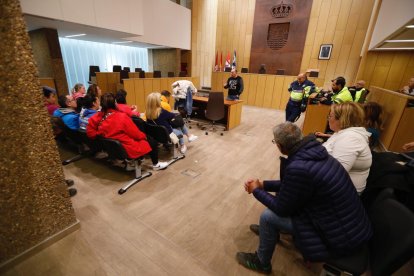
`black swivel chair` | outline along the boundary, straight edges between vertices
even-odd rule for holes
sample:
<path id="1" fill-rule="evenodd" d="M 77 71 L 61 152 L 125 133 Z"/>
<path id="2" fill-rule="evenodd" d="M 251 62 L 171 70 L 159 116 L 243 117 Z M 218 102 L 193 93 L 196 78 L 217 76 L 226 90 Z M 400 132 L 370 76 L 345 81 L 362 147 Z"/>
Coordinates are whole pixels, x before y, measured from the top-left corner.
<path id="1" fill-rule="evenodd" d="M 122 69 L 128 72 L 130 72 L 130 67 L 125 67 Z"/>
<path id="2" fill-rule="evenodd" d="M 128 157 L 127 153 L 121 143 L 117 140 L 99 137 L 101 143 L 110 160 L 123 160 L 126 169 L 128 162 L 134 162 L 135 168 L 135 178 L 132 180 L 125 186 L 118 191 L 120 195 L 126 192 L 130 188 L 145 178 L 151 176 L 153 173 L 149 172 L 142 173 L 141 166 L 142 158 L 140 157 L 136 159 L 132 159 Z"/>
<path id="3" fill-rule="evenodd" d="M 224 102 L 224 96 L 223 92 L 210 92 L 209 94 L 209 98 L 207 103 L 205 117 L 212 122 L 202 125 L 200 125 L 203 130 L 206 130 L 205 134 L 208 135 L 208 131 L 216 131 L 218 127 L 219 128 L 223 128 L 222 131 L 226 130 L 226 127 L 221 125 L 217 125 L 216 122 L 224 118 L 225 114 L 224 113 L 225 109 Z M 223 135 L 223 132 L 221 132 L 221 135 Z"/>
<path id="4" fill-rule="evenodd" d="M 231 72 L 231 67 L 225 67 L 225 72 Z"/>
<path id="5" fill-rule="evenodd" d="M 187 77 L 187 72 L 185 71 L 180 71 L 179 73 L 179 77 Z"/>
<path id="6" fill-rule="evenodd" d="M 157 71 L 157 70 L 153 72 L 153 78 L 161 78 L 161 71 Z"/>
<path id="7" fill-rule="evenodd" d="M 139 78 L 145 78 L 145 71 L 140 71 L 139 74 Z"/>
<path id="8" fill-rule="evenodd" d="M 276 74 L 277 75 L 285 75 L 285 69 L 277 69 Z"/>
<path id="9" fill-rule="evenodd" d="M 135 72 L 141 72 L 142 70 L 142 68 L 135 68 Z"/>
<path id="10" fill-rule="evenodd" d="M 241 68 L 241 73 L 248 73 L 248 68 L 243 68 L 245 67 Z"/>
<path id="11" fill-rule="evenodd" d="M 100 72 L 100 70 L 99 66 L 91 65 L 89 68 L 89 81 L 91 81 L 91 77 L 96 77 L 96 72 Z"/>
<path id="12" fill-rule="evenodd" d="M 168 72 L 168 77 L 174 77 L 175 76 L 174 72 Z"/>
<path id="13" fill-rule="evenodd" d="M 122 68 L 122 66 L 120 65 L 113 65 L 113 72 L 121 72 Z"/>
<path id="14" fill-rule="evenodd" d="M 123 80 L 126 79 L 130 78 L 129 77 L 129 72 L 125 70 L 121 70 L 120 73 L 120 81 L 123 85 Z"/>
<path id="15" fill-rule="evenodd" d="M 347 258 L 341 258 L 330 261 L 324 265 L 324 269 L 332 273 L 338 273 L 345 271 L 353 275 L 360 275 L 365 272 L 368 262 L 367 260 L 369 255 L 370 270 L 372 275 L 379 276 L 385 276 L 390 275 L 396 271 L 407 262 L 411 260 L 414 256 L 414 215 L 412 211 L 396 200 L 391 198 L 384 198 L 386 199 L 376 201 L 369 211 L 369 217 L 372 224 L 374 234 L 369 244 L 369 254 L 367 249 L 358 251 L 355 255 Z"/>

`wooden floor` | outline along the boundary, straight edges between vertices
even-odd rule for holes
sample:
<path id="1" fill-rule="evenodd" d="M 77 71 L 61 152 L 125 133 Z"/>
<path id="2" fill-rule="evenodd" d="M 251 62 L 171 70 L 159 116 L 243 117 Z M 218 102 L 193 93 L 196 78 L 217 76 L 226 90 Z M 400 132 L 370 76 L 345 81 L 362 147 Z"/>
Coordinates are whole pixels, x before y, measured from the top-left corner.
<path id="1" fill-rule="evenodd" d="M 4 275 L 258 275 L 240 266 L 235 259 L 236 251 L 256 251 L 259 238 L 249 231 L 249 224 L 257 223 L 264 206 L 243 190 L 243 182 L 248 178 L 273 179 L 279 176 L 279 153 L 276 146 L 272 144 L 272 127 L 285 120 L 283 111 L 244 106 L 241 125 L 222 136 L 212 132 L 207 136 L 196 127 L 191 130 L 199 136 L 199 140 L 188 144 L 188 151 L 185 158 L 163 171 L 157 171 L 121 196 L 116 193 L 135 174 L 110 167 L 100 161 L 85 159 L 64 167 L 66 178 L 73 179 L 78 193 L 72 200 L 76 215 L 82 225 L 80 229 L 9 270 Z M 272 263 L 274 275 L 319 275 L 320 266 L 305 267 L 301 257 L 294 247 L 289 237 L 284 237 L 283 245 L 277 247 Z M 68 157 L 70 153 L 62 150 L 62 158 Z M 145 164 L 151 164 L 150 160 L 145 160 Z"/>

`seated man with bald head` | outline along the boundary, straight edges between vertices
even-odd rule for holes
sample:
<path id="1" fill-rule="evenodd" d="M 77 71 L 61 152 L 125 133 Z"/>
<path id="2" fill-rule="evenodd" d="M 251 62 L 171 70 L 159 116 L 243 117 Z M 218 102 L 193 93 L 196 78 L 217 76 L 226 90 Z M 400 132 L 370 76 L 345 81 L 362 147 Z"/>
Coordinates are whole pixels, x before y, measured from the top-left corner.
<path id="1" fill-rule="evenodd" d="M 291 83 L 288 89 L 290 96 L 289 100 L 286 106 L 286 121 L 295 122 L 299 117 L 301 113 L 301 105 L 303 97 L 308 97 L 315 89 L 315 84 L 307 79 L 306 73 L 301 73 L 297 76 L 297 80 Z"/>
<path id="2" fill-rule="evenodd" d="M 363 80 L 358 80 L 355 84 L 354 86 L 348 87 L 348 89 L 352 96 L 354 102 L 363 103 L 365 103 L 367 94 L 368 96 L 369 90 L 365 88 L 365 81 Z"/>
<path id="3" fill-rule="evenodd" d="M 409 95 L 414 96 L 414 77 L 411 77 L 411 78 L 407 86 L 405 86 L 399 91 L 402 93 Z"/>

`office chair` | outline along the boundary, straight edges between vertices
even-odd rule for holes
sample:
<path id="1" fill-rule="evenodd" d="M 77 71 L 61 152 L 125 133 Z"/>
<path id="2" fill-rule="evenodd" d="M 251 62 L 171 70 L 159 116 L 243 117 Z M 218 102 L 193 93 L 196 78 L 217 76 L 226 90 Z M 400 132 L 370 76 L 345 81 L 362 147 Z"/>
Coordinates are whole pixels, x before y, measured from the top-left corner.
<path id="1" fill-rule="evenodd" d="M 248 73 L 248 68 L 243 68 L 245 67 L 241 68 L 241 73 Z"/>
<path id="2" fill-rule="evenodd" d="M 179 77 L 187 77 L 187 72 L 185 71 L 180 71 L 179 73 Z"/>
<path id="3" fill-rule="evenodd" d="M 225 72 L 231 72 L 231 67 L 225 67 Z"/>
<path id="4" fill-rule="evenodd" d="M 124 79 L 128 79 L 129 77 L 128 71 L 124 70 L 121 70 L 120 73 L 120 81 L 122 84 Z"/>
<path id="5" fill-rule="evenodd" d="M 258 74 L 266 74 L 266 71 L 265 64 L 261 64 L 259 70 L 258 69 Z"/>
<path id="6" fill-rule="evenodd" d="M 128 72 L 130 72 L 130 67 L 125 67 L 122 69 Z"/>
<path id="7" fill-rule="evenodd" d="M 145 178 L 151 176 L 153 173 L 149 172 L 142 173 L 141 166 L 142 160 L 143 158 L 141 157 L 134 159 L 129 158 L 124 148 L 121 143 L 117 140 L 105 138 L 100 137 L 99 139 L 105 151 L 108 155 L 108 160 L 123 160 L 126 169 L 128 163 L 132 161 L 135 166 L 135 178 L 117 192 L 121 195 L 126 192 L 130 188 Z"/>
<path id="8" fill-rule="evenodd" d="M 207 103 L 205 116 L 208 120 L 212 121 L 211 122 L 207 124 L 201 125 L 201 129 L 206 130 L 205 134 L 208 135 L 208 131 L 216 131 L 218 127 L 219 128 L 223 128 L 223 131 L 227 130 L 225 126 L 217 125 L 216 122 L 224 118 L 224 108 L 225 110 L 224 101 L 224 96 L 223 92 L 213 92 L 209 93 L 209 98 Z M 221 134 L 223 137 L 223 133 L 222 131 Z"/>
<path id="9" fill-rule="evenodd" d="M 168 72 L 168 77 L 174 77 L 175 76 L 174 72 Z"/>
<path id="10" fill-rule="evenodd" d="M 353 275 L 359 275 L 363 273 L 368 264 L 367 260 L 369 255 L 370 270 L 372 275 L 379 276 L 391 275 L 407 262 L 413 258 L 414 254 L 414 215 L 409 209 L 399 202 L 391 198 L 387 198 L 376 202 L 369 211 L 369 216 L 373 229 L 373 236 L 368 246 L 369 250 L 360 250 L 353 256 L 341 258 L 327 262 L 324 266 L 324 269 L 334 273 L 345 271 Z"/>
<path id="11" fill-rule="evenodd" d="M 140 71 L 139 74 L 139 78 L 145 78 L 145 71 Z"/>
<path id="12" fill-rule="evenodd" d="M 157 71 L 157 70 L 153 72 L 153 78 L 161 78 L 161 71 Z"/>
<path id="13" fill-rule="evenodd" d="M 91 65 L 89 68 L 89 81 L 91 81 L 91 77 L 96 77 L 96 72 L 100 72 L 100 70 L 99 66 Z"/>
<path id="14" fill-rule="evenodd" d="M 120 72 L 122 70 L 122 66 L 118 65 L 113 65 L 113 72 Z"/>
<path id="15" fill-rule="evenodd" d="M 277 69 L 276 74 L 277 75 L 284 75 L 285 73 L 285 69 Z"/>
<path id="16" fill-rule="evenodd" d="M 141 72 L 142 70 L 142 68 L 135 68 L 135 72 Z"/>

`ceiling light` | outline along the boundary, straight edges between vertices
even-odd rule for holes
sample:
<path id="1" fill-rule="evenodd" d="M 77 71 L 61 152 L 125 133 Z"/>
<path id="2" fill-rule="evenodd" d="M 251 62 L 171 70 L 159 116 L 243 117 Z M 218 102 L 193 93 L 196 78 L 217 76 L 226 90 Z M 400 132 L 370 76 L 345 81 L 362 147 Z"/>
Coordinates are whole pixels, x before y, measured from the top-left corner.
<path id="1" fill-rule="evenodd" d="M 410 39 L 408 40 L 385 40 L 384 42 L 392 43 L 403 42 L 414 42 L 414 40 Z"/>
<path id="2" fill-rule="evenodd" d="M 66 38 L 77 37 L 81 36 L 85 36 L 87 34 L 77 34 L 73 35 L 65 36 Z"/>
<path id="3" fill-rule="evenodd" d="M 406 28 L 414 28 L 414 25 L 407 25 Z"/>
<path id="4" fill-rule="evenodd" d="M 117 44 L 130 43 L 134 41 L 121 41 L 119 42 L 113 42 L 111 43 Z"/>

